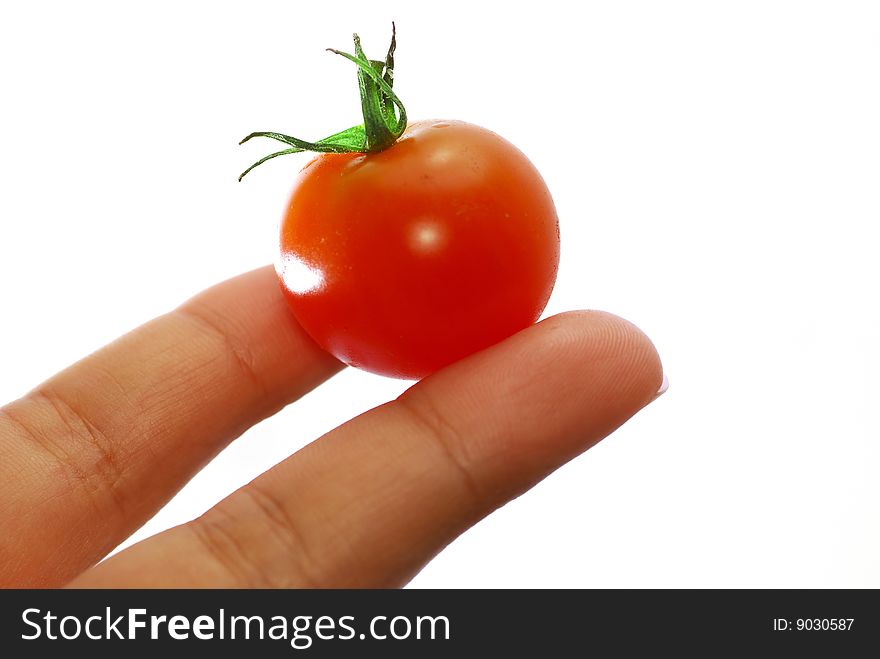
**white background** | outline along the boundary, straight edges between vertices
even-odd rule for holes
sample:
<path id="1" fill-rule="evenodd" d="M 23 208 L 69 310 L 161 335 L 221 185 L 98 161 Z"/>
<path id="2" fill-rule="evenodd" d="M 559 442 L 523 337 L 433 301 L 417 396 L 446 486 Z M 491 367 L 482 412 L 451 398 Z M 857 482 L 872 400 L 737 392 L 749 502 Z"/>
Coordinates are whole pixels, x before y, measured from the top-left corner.
<path id="1" fill-rule="evenodd" d="M 303 155 L 272 161 L 238 184 L 236 175 L 272 144 L 236 145 L 251 130 L 277 130 L 310 139 L 359 123 L 354 66 L 322 49 L 350 47 L 350 32 L 360 31 L 368 54 L 384 54 L 392 18 L 400 31 L 396 87 L 412 117 L 460 118 L 489 127 L 519 145 L 541 170 L 557 201 L 562 233 L 562 268 L 548 314 L 571 308 L 601 308 L 628 317 L 654 338 L 671 382 L 670 392 L 611 437 L 463 536 L 426 568 L 412 586 L 683 587 L 880 586 L 880 459 L 878 311 L 880 192 L 880 6 L 871 2 L 672 2 L 536 3 L 288 2 L 17 2 L 0 8 L 0 400 L 11 400 L 64 366 L 215 282 L 274 260 L 276 225 Z M 299 447 L 348 418 L 400 393 L 407 384 L 350 370 L 246 434 L 185 488 L 135 539 L 191 518 Z"/>

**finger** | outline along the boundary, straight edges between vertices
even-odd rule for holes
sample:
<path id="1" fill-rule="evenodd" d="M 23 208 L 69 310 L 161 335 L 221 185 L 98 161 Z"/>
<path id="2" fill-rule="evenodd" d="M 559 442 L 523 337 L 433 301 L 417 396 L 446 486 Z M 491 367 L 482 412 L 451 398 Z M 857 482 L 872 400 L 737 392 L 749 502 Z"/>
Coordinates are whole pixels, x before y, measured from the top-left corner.
<path id="1" fill-rule="evenodd" d="M 636 327 L 614 316 L 590 311 L 558 315 L 416 384 L 400 398 L 359 417 L 323 437 L 227 498 L 199 519 L 142 542 L 84 574 L 73 586 L 281 586 L 386 587 L 404 584 L 443 547 L 469 526 L 614 430 L 655 397 L 662 380 L 662 368 L 652 344 Z"/>
<path id="2" fill-rule="evenodd" d="M 0 585 L 51 585 L 64 583 L 105 555 L 145 521 L 205 463 L 245 429 L 311 389 L 342 366 L 313 343 L 288 312 L 272 268 L 263 268 L 220 284 L 168 314 L 141 327 L 61 373 L 21 399 L 0 410 L 0 499 L 4 508 L 0 523 Z"/>

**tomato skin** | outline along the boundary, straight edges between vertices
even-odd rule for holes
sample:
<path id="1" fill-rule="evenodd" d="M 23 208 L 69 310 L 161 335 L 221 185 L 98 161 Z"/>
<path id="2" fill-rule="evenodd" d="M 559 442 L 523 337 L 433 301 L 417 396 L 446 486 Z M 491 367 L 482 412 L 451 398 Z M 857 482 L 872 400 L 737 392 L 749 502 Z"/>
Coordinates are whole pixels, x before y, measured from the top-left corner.
<path id="1" fill-rule="evenodd" d="M 282 289 L 297 320 L 320 346 L 347 364 L 388 376 L 416 379 L 505 338 L 535 322 L 544 309 L 555 282 L 559 256 L 558 220 L 552 198 L 538 171 L 517 148 L 491 131 L 461 121 L 424 121 L 411 124 L 396 145 L 375 154 L 321 154 L 307 164 L 298 177 L 281 226 L 279 272 Z"/>

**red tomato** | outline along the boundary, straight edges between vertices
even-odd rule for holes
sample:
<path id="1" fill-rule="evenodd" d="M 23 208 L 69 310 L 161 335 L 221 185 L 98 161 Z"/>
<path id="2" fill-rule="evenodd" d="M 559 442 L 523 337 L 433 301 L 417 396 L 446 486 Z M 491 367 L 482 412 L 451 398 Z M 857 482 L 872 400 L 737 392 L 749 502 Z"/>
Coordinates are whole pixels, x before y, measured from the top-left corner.
<path id="1" fill-rule="evenodd" d="M 347 364 L 384 375 L 416 379 L 505 338 L 535 322 L 546 305 L 556 278 L 559 254 L 558 220 L 550 194 L 538 171 L 516 147 L 489 130 L 459 121 L 425 121 L 411 124 L 398 142 L 380 153 L 321 154 L 307 164 L 298 177 L 281 227 L 279 273 L 284 293 L 298 321 L 320 346 Z"/>

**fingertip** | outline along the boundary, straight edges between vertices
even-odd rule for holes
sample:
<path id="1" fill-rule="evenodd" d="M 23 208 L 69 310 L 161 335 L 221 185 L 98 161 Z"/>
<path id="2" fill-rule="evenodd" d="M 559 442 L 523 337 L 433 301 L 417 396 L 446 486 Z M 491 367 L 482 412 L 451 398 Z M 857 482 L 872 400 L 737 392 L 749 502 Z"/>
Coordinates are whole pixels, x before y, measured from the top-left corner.
<path id="1" fill-rule="evenodd" d="M 498 483 L 528 483 L 595 444 L 649 404 L 661 385 L 663 374 L 659 356 L 651 340 L 634 323 L 602 311 L 571 311 L 552 316 L 488 349 L 436 373 L 415 385 L 405 395 L 411 398 L 429 398 L 431 407 L 440 410 L 443 417 L 456 420 L 458 435 L 469 439 L 458 447 L 466 462 L 494 465 Z"/>
<path id="2" fill-rule="evenodd" d="M 658 352 L 650 338 L 632 322 L 608 312 L 592 310 L 575 310 L 551 316 L 518 335 L 520 346 L 518 363 L 524 368 L 550 375 L 550 368 L 555 367 L 561 379 L 563 388 L 589 391 L 591 395 L 620 402 L 629 402 L 634 411 L 649 403 L 660 388 L 663 380 L 663 368 Z"/>
<path id="3" fill-rule="evenodd" d="M 575 352 L 584 362 L 583 367 L 606 376 L 608 388 L 613 389 L 641 407 L 652 401 L 661 390 L 664 380 L 663 366 L 658 352 L 653 342 L 639 327 L 624 318 L 607 312 L 590 310 L 566 312 L 557 316 L 558 322 L 568 324 L 571 332 L 580 338 L 580 343 L 575 346 Z"/>

